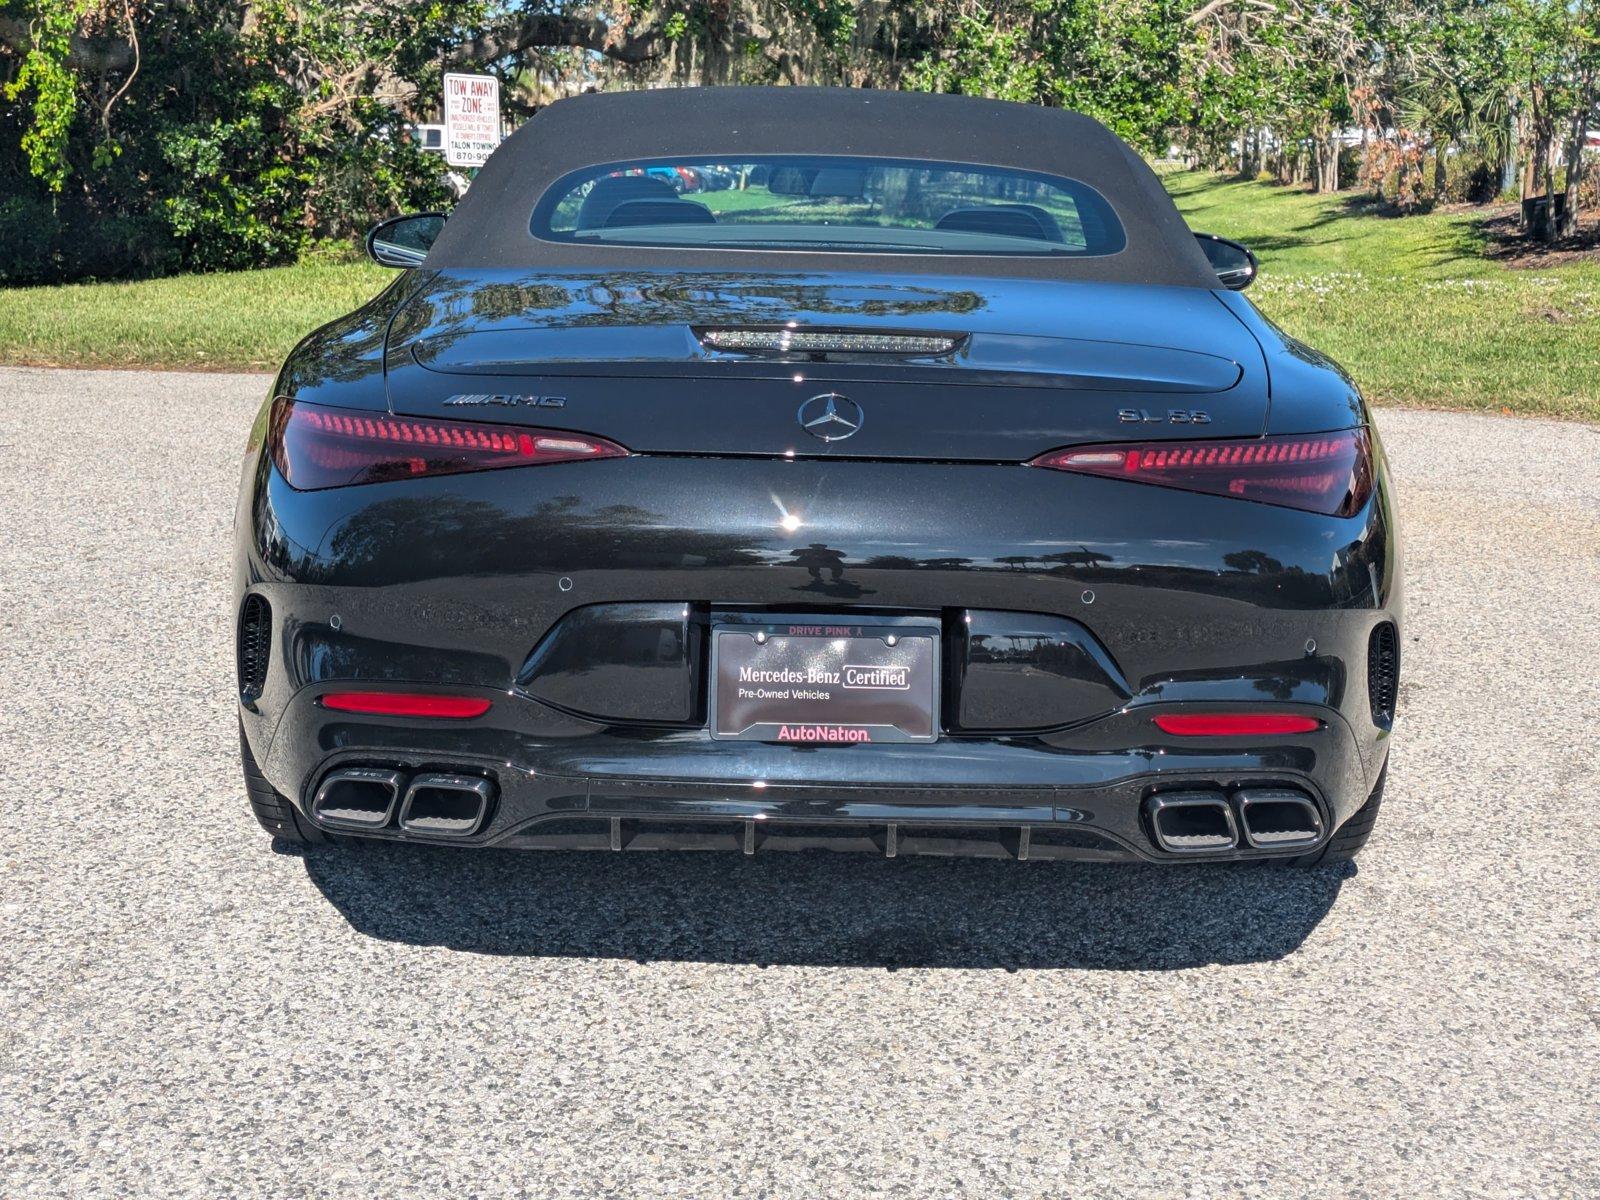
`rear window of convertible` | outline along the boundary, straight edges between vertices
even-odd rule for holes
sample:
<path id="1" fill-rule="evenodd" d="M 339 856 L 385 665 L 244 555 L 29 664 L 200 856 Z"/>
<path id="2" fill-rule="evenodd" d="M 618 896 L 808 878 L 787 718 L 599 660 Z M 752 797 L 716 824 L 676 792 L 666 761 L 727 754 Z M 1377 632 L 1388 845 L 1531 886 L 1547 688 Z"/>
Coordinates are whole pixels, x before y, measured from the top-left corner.
<path id="1" fill-rule="evenodd" d="M 1071 179 L 1016 170 L 955 163 L 861 157 L 741 156 L 650 160 L 596 166 L 564 176 L 537 202 L 531 232 L 545 240 L 573 243 L 884 254 L 1095 256 L 1117 253 L 1127 244 L 1122 226 L 1110 204 L 1094 189 Z"/>

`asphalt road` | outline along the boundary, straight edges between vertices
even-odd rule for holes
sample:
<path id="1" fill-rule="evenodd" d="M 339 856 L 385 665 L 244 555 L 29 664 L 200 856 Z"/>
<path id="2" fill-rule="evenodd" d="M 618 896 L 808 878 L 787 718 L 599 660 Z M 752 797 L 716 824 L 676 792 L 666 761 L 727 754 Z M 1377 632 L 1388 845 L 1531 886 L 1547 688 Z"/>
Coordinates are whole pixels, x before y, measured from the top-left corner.
<path id="1" fill-rule="evenodd" d="M 239 450 L 267 381 L 249 377 L 0 370 L 0 1184 L 0 1196 L 1061 1197 L 1596 1197 L 1600 1180 L 1600 430 L 1574 425 L 1385 410 L 1379 421 L 1399 481 L 1409 544 L 1410 617 L 1402 712 L 1382 822 L 1357 867 L 1308 872 L 790 856 L 476 854 L 380 847 L 277 851 L 250 819 L 237 775 L 226 563 Z"/>

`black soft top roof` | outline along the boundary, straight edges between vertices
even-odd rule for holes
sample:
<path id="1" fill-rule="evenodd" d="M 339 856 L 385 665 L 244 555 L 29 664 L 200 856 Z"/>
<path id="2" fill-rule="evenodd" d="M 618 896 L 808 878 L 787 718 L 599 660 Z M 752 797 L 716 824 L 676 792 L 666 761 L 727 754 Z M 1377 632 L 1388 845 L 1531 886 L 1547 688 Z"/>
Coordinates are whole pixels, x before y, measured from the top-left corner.
<path id="1" fill-rule="evenodd" d="M 500 145 L 453 213 L 424 265 L 430 268 L 534 268 L 567 269 L 872 271 L 999 276 L 1217 287 L 1217 277 L 1152 170 L 1098 121 L 1070 111 L 958 96 L 843 88 L 732 87 L 671 89 L 593 94 L 560 101 L 546 108 Z M 595 165 L 638 159 L 677 159 L 730 154 L 852 155 L 949 161 L 1059 175 L 1090 185 L 1110 202 L 1124 225 L 1128 246 L 1117 254 L 1095 257 L 884 254 L 559 243 L 534 238 L 529 228 L 535 202 L 563 175 Z"/>

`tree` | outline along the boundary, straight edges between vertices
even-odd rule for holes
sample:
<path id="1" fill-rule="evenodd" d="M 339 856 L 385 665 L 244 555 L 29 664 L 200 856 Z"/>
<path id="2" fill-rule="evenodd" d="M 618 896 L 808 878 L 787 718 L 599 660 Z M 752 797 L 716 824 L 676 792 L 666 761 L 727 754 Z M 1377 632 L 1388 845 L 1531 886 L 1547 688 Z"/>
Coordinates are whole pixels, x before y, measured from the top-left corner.
<path id="1" fill-rule="evenodd" d="M 1575 233 L 1579 222 L 1580 182 L 1584 165 L 1586 129 L 1600 120 L 1600 0 L 1511 0 L 1505 5 L 1512 37 L 1510 52 L 1526 118 L 1528 165 L 1524 195 L 1530 195 L 1536 182 L 1553 208 L 1539 231 L 1552 242 Z M 1556 212 L 1555 158 L 1559 150 L 1567 168 L 1560 211 Z"/>
<path id="2" fill-rule="evenodd" d="M 1522 152 L 1530 187 L 1555 192 L 1558 161 L 1566 161 L 1565 210 L 1551 237 L 1576 227 L 1585 126 L 1596 121 L 1599 0 L 603 0 L 0 0 L 0 279 L 43 279 L 227 268 L 290 260 L 316 238 L 344 238 L 400 207 L 442 203 L 440 164 L 408 141 L 406 126 L 436 116 L 443 69 L 461 67 L 498 74 L 511 114 L 523 118 L 554 98 L 589 88 L 734 83 L 912 87 L 1071 107 L 1099 118 L 1147 153 L 1178 143 L 1194 160 L 1336 191 L 1345 132 L 1361 129 L 1367 180 L 1406 207 L 1441 195 L 1457 151 L 1469 149 L 1500 162 Z M 1508 137 L 1514 109 L 1522 137 Z"/>

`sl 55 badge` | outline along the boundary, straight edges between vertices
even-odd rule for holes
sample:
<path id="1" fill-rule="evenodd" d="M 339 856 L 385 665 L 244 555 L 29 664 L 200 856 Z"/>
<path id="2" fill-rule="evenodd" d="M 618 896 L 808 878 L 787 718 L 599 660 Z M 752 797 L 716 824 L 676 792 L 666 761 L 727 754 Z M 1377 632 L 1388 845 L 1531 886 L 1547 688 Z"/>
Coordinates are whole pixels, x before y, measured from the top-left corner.
<path id="1" fill-rule="evenodd" d="M 1159 412 L 1152 414 L 1149 410 L 1127 408 L 1118 411 L 1118 420 L 1125 423 L 1209 424 L 1211 420 L 1209 413 L 1203 410 L 1183 409 L 1169 409 L 1163 414 Z"/>
<path id="2" fill-rule="evenodd" d="M 542 396 L 514 394 L 456 394 L 443 401 L 444 405 L 462 407 L 468 406 L 564 408 L 566 404 L 566 397 L 557 395 L 548 395 Z"/>

